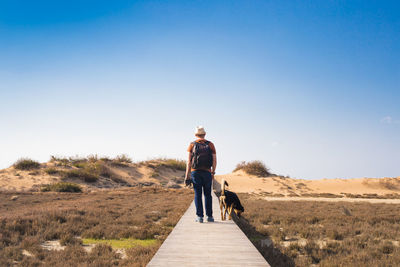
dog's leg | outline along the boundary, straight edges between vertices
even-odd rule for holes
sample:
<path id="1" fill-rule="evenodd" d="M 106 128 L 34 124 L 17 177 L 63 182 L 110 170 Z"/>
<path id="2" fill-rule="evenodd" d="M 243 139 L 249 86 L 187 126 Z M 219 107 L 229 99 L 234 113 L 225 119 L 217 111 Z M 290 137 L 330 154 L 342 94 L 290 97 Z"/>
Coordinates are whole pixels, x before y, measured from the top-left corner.
<path id="1" fill-rule="evenodd" d="M 232 204 L 229 208 L 228 206 L 228 211 L 229 217 L 228 215 L 228 220 L 231 220 L 232 218 L 232 212 L 233 206 Z"/>
<path id="2" fill-rule="evenodd" d="M 223 201 L 224 215 L 224 220 L 226 220 L 226 215 L 227 209 L 226 198 L 224 198 Z"/>
<path id="3" fill-rule="evenodd" d="M 226 220 L 226 214 L 228 210 L 228 208 L 225 202 L 224 204 L 224 220 Z"/>
<path id="4" fill-rule="evenodd" d="M 221 220 L 224 220 L 223 215 L 223 200 L 221 196 L 220 201 L 220 208 L 221 216 Z"/>

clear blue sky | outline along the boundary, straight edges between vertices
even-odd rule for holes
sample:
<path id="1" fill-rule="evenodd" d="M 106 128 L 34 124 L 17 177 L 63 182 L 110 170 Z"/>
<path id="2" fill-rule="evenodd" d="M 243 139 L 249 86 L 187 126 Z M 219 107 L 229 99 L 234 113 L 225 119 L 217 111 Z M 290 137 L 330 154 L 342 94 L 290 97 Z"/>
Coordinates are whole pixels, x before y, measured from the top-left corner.
<path id="1" fill-rule="evenodd" d="M 400 176 L 400 4 L 396 1 L 117 1 L 27 1 L 1 0 L 0 8 L 0 168 L 8 167 L 21 156 L 46 162 L 51 155 L 69 156 L 94 154 L 114 156 L 125 152 L 136 161 L 158 156 L 186 158 L 186 149 L 193 136 L 195 125 L 204 125 L 218 152 L 218 173 L 228 173 L 240 160 L 262 160 L 276 173 L 304 179 Z"/>

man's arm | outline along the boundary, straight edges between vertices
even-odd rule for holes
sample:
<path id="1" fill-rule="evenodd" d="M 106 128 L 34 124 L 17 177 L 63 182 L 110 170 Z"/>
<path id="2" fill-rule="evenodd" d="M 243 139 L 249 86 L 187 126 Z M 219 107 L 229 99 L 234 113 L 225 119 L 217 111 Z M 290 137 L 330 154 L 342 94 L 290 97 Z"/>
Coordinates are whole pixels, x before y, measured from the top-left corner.
<path id="1" fill-rule="evenodd" d="M 191 166 L 192 152 L 188 152 L 188 156 L 186 168 L 185 180 L 190 179 Z"/>
<path id="2" fill-rule="evenodd" d="M 213 156 L 213 161 L 212 168 L 211 172 L 212 170 L 212 176 L 214 179 L 214 176 L 217 164 L 217 159 L 216 154 L 211 155 Z"/>

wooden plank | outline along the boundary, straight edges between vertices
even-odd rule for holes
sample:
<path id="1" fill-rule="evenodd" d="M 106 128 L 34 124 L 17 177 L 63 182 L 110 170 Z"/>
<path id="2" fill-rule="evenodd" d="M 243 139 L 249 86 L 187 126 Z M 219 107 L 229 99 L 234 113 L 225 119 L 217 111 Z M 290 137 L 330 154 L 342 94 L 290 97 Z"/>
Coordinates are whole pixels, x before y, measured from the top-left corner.
<path id="1" fill-rule="evenodd" d="M 216 222 L 210 223 L 206 222 L 202 223 L 195 222 L 195 206 L 193 202 L 147 266 L 151 267 L 156 266 L 270 266 L 245 235 L 233 221 L 221 221 L 220 211 L 218 198 L 212 192 L 213 202 L 213 214 Z"/>

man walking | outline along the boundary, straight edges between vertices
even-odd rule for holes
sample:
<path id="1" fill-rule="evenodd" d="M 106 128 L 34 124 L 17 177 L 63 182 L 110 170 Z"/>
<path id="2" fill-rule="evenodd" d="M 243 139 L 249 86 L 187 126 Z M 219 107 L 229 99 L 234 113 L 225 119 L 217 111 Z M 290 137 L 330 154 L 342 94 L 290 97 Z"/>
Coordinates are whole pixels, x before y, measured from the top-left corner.
<path id="1" fill-rule="evenodd" d="M 202 196 L 204 191 L 206 213 L 208 222 L 213 222 L 214 220 L 212 212 L 212 198 L 211 194 L 212 182 L 215 172 L 217 160 L 216 159 L 216 150 L 213 143 L 205 139 L 206 132 L 202 126 L 198 126 L 195 130 L 195 136 L 198 138 L 188 146 L 188 158 L 186 170 L 185 181 L 192 179 L 195 194 L 194 199 L 196 208 L 197 222 L 203 223 L 203 216 L 204 218 Z"/>

